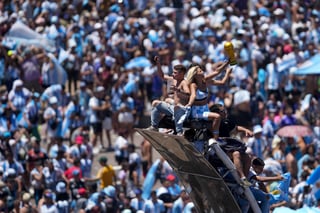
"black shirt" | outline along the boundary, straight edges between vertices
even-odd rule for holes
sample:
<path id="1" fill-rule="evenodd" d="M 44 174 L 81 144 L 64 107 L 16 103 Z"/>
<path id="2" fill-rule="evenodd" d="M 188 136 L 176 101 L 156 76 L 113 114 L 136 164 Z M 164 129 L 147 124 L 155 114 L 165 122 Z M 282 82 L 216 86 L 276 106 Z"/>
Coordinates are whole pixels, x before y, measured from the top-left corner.
<path id="1" fill-rule="evenodd" d="M 219 131 L 219 137 L 230 137 L 230 133 L 236 128 L 236 123 L 229 119 L 222 119 L 220 124 Z"/>

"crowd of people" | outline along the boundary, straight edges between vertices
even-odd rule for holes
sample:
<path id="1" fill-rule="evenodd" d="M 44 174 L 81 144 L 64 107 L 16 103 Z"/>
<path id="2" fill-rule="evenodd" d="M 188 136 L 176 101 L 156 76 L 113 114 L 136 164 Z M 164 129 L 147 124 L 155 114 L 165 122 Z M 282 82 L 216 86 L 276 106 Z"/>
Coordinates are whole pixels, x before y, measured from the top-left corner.
<path id="1" fill-rule="evenodd" d="M 310 185 L 306 181 L 316 168 L 319 158 L 320 119 L 319 114 L 319 76 L 295 75 L 296 70 L 306 61 L 319 53 L 319 37 L 320 9 L 317 1 L 256 0 L 252 1 L 176 0 L 172 1 L 158 0 L 60 1 L 48 0 L 0 1 L 0 94 L 1 98 L 0 117 L 1 142 L 0 147 L 0 207 L 1 211 L 32 212 L 82 212 L 192 212 L 194 208 L 191 200 L 168 164 L 162 158 L 152 163 L 151 148 L 147 140 L 142 142 L 140 152 L 135 150 L 134 127 L 140 127 L 142 116 L 150 114 L 153 100 L 164 101 L 170 91 L 170 83 L 165 82 L 157 71 L 159 65 L 165 75 L 172 75 L 177 64 L 187 69 L 192 64 L 198 64 L 205 76 L 214 71 L 215 64 L 225 60 L 224 43 L 228 41 L 233 44 L 238 64 L 228 71 L 228 80 L 222 85 L 213 84 L 208 87 L 208 108 L 218 103 L 225 107 L 220 113 L 227 112 L 237 125 L 253 131 L 253 136 L 239 135 L 247 145 L 247 153 L 264 161 L 264 175 L 273 176 L 290 172 L 292 179 L 288 201 L 280 204 L 296 209 L 305 206 L 318 206 L 317 183 Z M 144 178 L 151 169 L 161 181 L 161 187 L 142 199 Z M 298 124 L 308 127 L 311 131 L 310 135 L 283 137 L 276 133 L 281 127 Z M 114 153 L 116 162 L 121 166 L 120 171 L 115 171 L 106 158 L 95 159 L 95 155 L 101 150 Z M 101 167 L 97 175 L 91 173 L 93 161 L 97 161 Z M 28 30 L 18 33 L 9 33 L 18 24 Z M 31 32 L 43 38 L 32 41 L 33 37 L 23 37 Z M 220 80 L 227 74 L 223 71 L 214 78 Z M 161 65 L 154 59 L 155 55 L 160 57 Z M 112 134 L 116 134 L 116 140 L 112 141 Z"/>

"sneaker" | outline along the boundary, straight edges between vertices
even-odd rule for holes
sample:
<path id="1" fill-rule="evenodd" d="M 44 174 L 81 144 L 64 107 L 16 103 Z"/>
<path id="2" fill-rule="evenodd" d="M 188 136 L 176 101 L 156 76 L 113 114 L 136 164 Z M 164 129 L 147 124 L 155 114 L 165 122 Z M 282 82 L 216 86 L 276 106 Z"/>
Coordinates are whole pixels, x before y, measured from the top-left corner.
<path id="1" fill-rule="evenodd" d="M 184 136 L 184 133 L 183 132 L 179 132 L 178 134 L 177 132 L 177 136 Z"/>
<path id="2" fill-rule="evenodd" d="M 155 127 L 151 125 L 152 126 L 150 126 L 147 128 L 145 129 L 148 130 L 153 131 L 157 131 L 158 133 L 158 128 Z"/>
<path id="3" fill-rule="evenodd" d="M 108 147 L 107 150 L 107 152 L 113 152 L 114 150 L 114 148 L 112 147 Z"/>
<path id="4" fill-rule="evenodd" d="M 241 178 L 241 183 L 240 184 L 244 187 L 248 187 L 252 186 L 252 183 L 250 182 L 245 178 Z"/>
<path id="5" fill-rule="evenodd" d="M 100 147 L 99 149 L 99 153 L 103 153 L 107 152 L 107 148 L 104 147 Z"/>
<path id="6" fill-rule="evenodd" d="M 97 155 L 100 151 L 99 147 L 94 147 L 93 150 L 93 154 Z"/>
<path id="7" fill-rule="evenodd" d="M 165 129 L 161 132 L 163 133 L 171 135 L 172 135 L 176 132 L 172 129 Z"/>

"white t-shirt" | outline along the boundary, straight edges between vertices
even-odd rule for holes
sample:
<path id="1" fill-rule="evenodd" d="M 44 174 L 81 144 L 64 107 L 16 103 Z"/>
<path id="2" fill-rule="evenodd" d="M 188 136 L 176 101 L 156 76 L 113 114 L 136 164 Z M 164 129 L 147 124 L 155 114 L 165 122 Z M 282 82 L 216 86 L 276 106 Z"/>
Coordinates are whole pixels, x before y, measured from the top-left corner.
<path id="1" fill-rule="evenodd" d="M 90 98 L 89 103 L 89 108 L 91 112 L 90 115 L 89 119 L 90 123 L 95 123 L 100 121 L 100 119 L 98 118 L 96 110 L 91 109 L 94 107 L 98 107 L 99 106 L 99 102 L 98 98 L 97 98 L 93 96 L 93 97 Z"/>
<path id="2" fill-rule="evenodd" d="M 118 121 L 121 123 L 133 123 L 134 121 L 134 117 L 132 113 L 133 112 L 128 111 L 124 111 L 126 112 L 120 112 L 118 115 Z"/>
<path id="3" fill-rule="evenodd" d="M 43 204 L 40 209 L 40 212 L 43 213 L 59 213 L 57 208 L 54 204 L 49 206 L 50 205 L 47 205 Z"/>
<path id="4" fill-rule="evenodd" d="M 129 143 L 128 140 L 121 136 L 118 136 L 115 142 L 115 155 L 117 156 L 121 156 L 123 154 L 124 156 L 123 157 L 129 156 L 128 155 L 128 153 L 126 148 L 127 148 Z"/>
<path id="5" fill-rule="evenodd" d="M 33 178 L 34 175 L 40 175 L 40 172 L 35 168 L 31 171 L 30 176 L 32 186 L 36 189 L 40 189 L 42 184 L 42 181 L 39 181 Z"/>

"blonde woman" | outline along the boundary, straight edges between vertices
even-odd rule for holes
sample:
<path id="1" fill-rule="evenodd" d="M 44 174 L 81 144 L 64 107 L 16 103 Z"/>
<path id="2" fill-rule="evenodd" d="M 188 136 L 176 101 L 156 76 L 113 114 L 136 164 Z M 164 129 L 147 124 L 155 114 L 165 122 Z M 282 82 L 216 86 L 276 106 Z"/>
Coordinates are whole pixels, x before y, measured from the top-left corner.
<path id="1" fill-rule="evenodd" d="M 201 66 L 197 64 L 191 66 L 188 71 L 187 76 L 187 81 L 189 82 L 190 92 L 190 96 L 189 101 L 186 107 L 191 106 L 191 111 L 190 116 L 194 119 L 198 119 L 213 120 L 212 127 L 213 138 L 217 139 L 219 135 L 219 127 L 221 118 L 219 114 L 214 112 L 210 112 L 207 101 L 202 105 L 194 105 L 195 101 L 207 100 L 209 95 L 208 86 L 213 85 L 223 85 L 227 80 L 232 72 L 232 68 L 228 68 L 224 77 L 222 80 L 211 79 L 225 69 L 229 62 L 225 62 L 220 65 L 215 72 L 213 72 L 206 76 L 205 77 L 204 72 Z"/>

